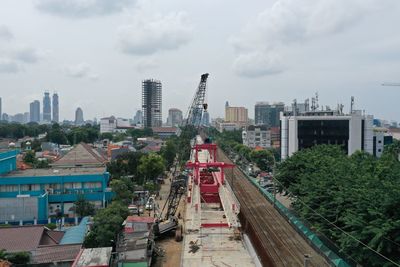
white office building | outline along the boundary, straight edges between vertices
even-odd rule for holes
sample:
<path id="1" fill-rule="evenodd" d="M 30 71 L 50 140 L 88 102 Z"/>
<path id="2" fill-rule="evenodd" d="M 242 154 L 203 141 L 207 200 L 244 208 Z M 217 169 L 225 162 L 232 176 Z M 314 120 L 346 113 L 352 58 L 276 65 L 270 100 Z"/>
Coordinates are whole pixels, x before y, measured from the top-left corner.
<path id="1" fill-rule="evenodd" d="M 349 156 L 358 150 L 373 154 L 373 115 L 363 115 L 361 111 L 354 111 L 349 114 L 344 114 L 338 111 L 311 111 L 302 113 L 282 112 L 280 116 L 281 122 L 281 156 L 283 160 L 291 156 L 297 151 L 317 145 L 322 144 L 333 144 L 342 146 Z"/>
<path id="2" fill-rule="evenodd" d="M 253 148 L 260 147 L 265 149 L 267 148 L 271 148 L 271 133 L 266 125 L 261 125 L 253 126 L 255 125 L 251 125 L 242 131 L 242 136 L 243 144 L 251 148 Z"/>

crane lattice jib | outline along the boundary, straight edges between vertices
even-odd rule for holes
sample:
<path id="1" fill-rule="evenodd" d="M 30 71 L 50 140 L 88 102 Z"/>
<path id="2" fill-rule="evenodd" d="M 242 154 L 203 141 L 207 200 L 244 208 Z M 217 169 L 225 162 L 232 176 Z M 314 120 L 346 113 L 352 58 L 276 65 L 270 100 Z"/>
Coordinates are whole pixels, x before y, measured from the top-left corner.
<path id="1" fill-rule="evenodd" d="M 193 99 L 191 106 L 189 107 L 187 119 L 185 121 L 185 125 L 190 125 L 197 126 L 197 128 L 201 124 L 205 101 L 205 95 L 206 91 L 207 79 L 209 75 L 210 74 L 206 73 L 201 75 L 201 79 Z"/>

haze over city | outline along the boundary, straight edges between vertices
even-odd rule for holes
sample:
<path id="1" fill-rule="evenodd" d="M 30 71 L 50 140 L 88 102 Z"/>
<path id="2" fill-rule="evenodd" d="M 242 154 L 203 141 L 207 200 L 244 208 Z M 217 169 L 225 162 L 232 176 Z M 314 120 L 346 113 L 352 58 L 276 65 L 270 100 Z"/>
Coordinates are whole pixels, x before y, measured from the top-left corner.
<path id="1" fill-rule="evenodd" d="M 60 120 L 74 118 L 76 107 L 81 107 L 88 119 L 113 115 L 131 118 L 141 106 L 141 80 L 149 78 L 161 80 L 163 88 L 163 120 L 167 115 L 167 110 L 172 107 L 180 108 L 185 114 L 198 82 L 199 74 L 210 72 L 207 97 L 211 117 L 223 117 L 225 101 L 247 107 L 252 118 L 256 101 L 282 101 L 288 104 L 294 99 L 302 100 L 318 91 L 321 101 L 333 107 L 342 102 L 349 110 L 350 96 L 355 96 L 355 105 L 378 118 L 398 121 L 398 112 L 394 109 L 400 96 L 399 87 L 381 87 L 382 82 L 400 82 L 399 68 L 400 40 L 398 33 L 400 2 L 395 0 L 329 0 L 316 2 L 308 0 L 246 1 L 209 0 L 196 2 L 179 0 L 166 1 L 156 0 L 145 1 L 125 0 L 104 1 L 60 0 L 12 1 L 2 1 L 0 13 L 0 74 L 3 111 L 12 114 L 28 111 L 29 103 L 36 99 L 42 100 L 44 91 L 57 92 L 60 98 Z"/>

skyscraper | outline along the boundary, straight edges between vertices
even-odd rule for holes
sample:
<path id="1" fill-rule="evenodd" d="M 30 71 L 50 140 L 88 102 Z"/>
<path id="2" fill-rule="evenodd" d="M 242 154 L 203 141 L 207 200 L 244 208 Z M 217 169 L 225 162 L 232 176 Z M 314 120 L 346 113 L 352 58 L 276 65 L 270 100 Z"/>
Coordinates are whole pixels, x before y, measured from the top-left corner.
<path id="1" fill-rule="evenodd" d="M 170 126 L 177 126 L 181 124 L 183 119 L 182 112 L 182 111 L 176 108 L 170 108 L 168 112 L 167 125 Z"/>
<path id="2" fill-rule="evenodd" d="M 143 121 L 144 127 L 162 127 L 162 85 L 159 80 L 147 79 L 142 82 L 142 101 L 143 117 Z"/>
<path id="3" fill-rule="evenodd" d="M 45 92 L 43 100 L 43 121 L 47 122 L 51 122 L 51 102 L 49 92 Z"/>
<path id="4" fill-rule="evenodd" d="M 36 100 L 30 103 L 30 122 L 40 122 L 40 102 L 37 100 Z"/>
<path id="5" fill-rule="evenodd" d="M 138 125 L 142 125 L 143 121 L 143 114 L 142 110 L 138 110 L 135 115 L 133 120 L 133 124 Z"/>
<path id="6" fill-rule="evenodd" d="M 58 123 L 59 121 L 59 101 L 58 94 L 56 93 L 54 93 L 52 98 L 53 114 L 52 112 L 53 117 L 53 121 Z"/>
<path id="7" fill-rule="evenodd" d="M 265 125 L 269 127 L 279 127 L 280 125 L 280 112 L 285 110 L 284 109 L 284 103 L 279 102 L 279 103 L 270 104 L 267 102 L 257 102 L 255 106 L 255 124 L 258 125 Z"/>
<path id="8" fill-rule="evenodd" d="M 202 121 L 202 125 L 206 126 L 210 126 L 210 117 L 208 111 L 205 110 L 203 113 Z"/>
<path id="9" fill-rule="evenodd" d="M 81 108 L 79 106 L 76 110 L 75 115 L 75 125 L 80 125 L 84 124 L 83 112 Z"/>
<path id="10" fill-rule="evenodd" d="M 2 117 L 2 99 L 0 96 L 0 121 Z"/>

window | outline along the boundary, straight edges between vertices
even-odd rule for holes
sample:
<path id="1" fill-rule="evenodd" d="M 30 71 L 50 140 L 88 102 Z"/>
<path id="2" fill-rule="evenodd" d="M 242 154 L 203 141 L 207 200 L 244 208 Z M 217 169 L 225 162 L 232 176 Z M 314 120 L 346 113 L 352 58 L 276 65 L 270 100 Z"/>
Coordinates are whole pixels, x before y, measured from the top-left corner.
<path id="1" fill-rule="evenodd" d="M 379 144 L 383 142 L 381 141 L 380 139 L 378 142 Z"/>
<path id="2" fill-rule="evenodd" d="M 0 192 L 17 192 L 18 190 L 18 186 L 16 185 L 3 185 L 1 186 L 0 187 Z"/>
<path id="3" fill-rule="evenodd" d="M 382 150 L 380 149 L 378 149 L 378 152 L 382 152 Z"/>

